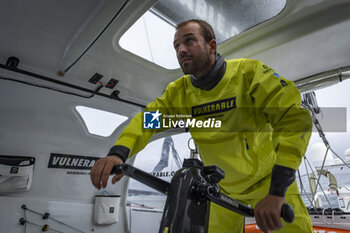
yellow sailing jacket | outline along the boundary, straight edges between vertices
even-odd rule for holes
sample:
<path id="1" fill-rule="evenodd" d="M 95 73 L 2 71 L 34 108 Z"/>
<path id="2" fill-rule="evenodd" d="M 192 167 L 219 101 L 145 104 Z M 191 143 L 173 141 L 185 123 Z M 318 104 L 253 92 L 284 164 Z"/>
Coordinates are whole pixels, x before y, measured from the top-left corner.
<path id="1" fill-rule="evenodd" d="M 291 168 L 295 170 L 299 167 L 302 157 L 306 150 L 311 133 L 312 123 L 309 112 L 301 107 L 301 101 L 300 94 L 294 83 L 281 77 L 272 69 L 258 60 L 246 59 L 235 59 L 226 61 L 226 70 L 224 76 L 214 88 L 208 91 L 197 88 L 192 85 L 189 74 L 184 76 L 169 84 L 162 96 L 147 105 L 145 111 L 154 111 L 158 109 L 163 115 L 186 114 L 191 114 L 193 118 L 205 120 L 211 118 L 221 121 L 221 128 L 212 128 L 190 129 L 191 134 L 199 150 L 201 158 L 205 165 L 217 165 L 225 171 L 225 177 L 220 183 L 223 191 L 236 198 L 256 198 L 261 187 L 265 190 L 268 185 L 272 169 L 275 164 Z M 123 131 L 115 144 L 124 146 L 130 149 L 129 157 L 135 154 L 146 146 L 151 136 L 164 129 L 155 130 L 143 129 L 143 113 L 138 113 Z M 297 188 L 295 182 L 292 189 L 292 193 L 297 193 Z"/>

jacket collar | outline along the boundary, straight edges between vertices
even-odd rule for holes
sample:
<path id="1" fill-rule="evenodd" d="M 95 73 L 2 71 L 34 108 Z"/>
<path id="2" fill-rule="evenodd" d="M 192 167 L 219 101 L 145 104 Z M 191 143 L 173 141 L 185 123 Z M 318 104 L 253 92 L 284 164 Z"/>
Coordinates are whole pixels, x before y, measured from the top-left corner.
<path id="1" fill-rule="evenodd" d="M 216 59 L 214 67 L 204 76 L 200 78 L 196 78 L 194 75 L 190 75 L 192 85 L 197 88 L 208 91 L 212 89 L 217 85 L 224 75 L 225 73 L 226 67 L 226 63 L 223 58 L 220 54 L 216 54 Z"/>

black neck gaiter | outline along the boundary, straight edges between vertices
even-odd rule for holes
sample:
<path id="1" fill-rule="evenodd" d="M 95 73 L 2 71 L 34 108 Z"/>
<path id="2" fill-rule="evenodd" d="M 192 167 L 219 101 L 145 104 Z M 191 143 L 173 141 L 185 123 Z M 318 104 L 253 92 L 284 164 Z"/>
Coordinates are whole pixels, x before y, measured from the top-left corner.
<path id="1" fill-rule="evenodd" d="M 197 88 L 208 91 L 212 89 L 217 85 L 224 75 L 225 73 L 226 68 L 226 64 L 223 58 L 220 54 L 216 54 L 216 61 L 214 67 L 204 76 L 200 78 L 196 78 L 194 75 L 190 75 L 192 85 Z"/>

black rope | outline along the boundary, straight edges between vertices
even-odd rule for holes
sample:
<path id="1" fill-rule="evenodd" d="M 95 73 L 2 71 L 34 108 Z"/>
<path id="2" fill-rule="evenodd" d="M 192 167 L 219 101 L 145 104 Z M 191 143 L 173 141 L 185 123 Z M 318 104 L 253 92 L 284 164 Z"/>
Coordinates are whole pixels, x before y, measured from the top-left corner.
<path id="1" fill-rule="evenodd" d="M 83 52 L 74 62 L 61 72 L 63 75 L 71 69 L 86 53 L 96 42 L 102 35 L 112 23 L 122 11 L 125 7 L 129 1 L 130 0 L 126 0 L 122 6 L 118 11 L 112 18 L 98 35 L 91 43 Z"/>
<path id="2" fill-rule="evenodd" d="M 92 90 L 75 85 L 51 78 L 38 74 L 34 73 L 24 70 L 13 67 L 10 67 L 3 64 L 0 64 L 0 68 L 12 71 L 18 73 L 33 77 L 60 85 L 86 92 L 96 95 L 104 97 L 133 105 L 139 106 L 140 107 L 145 108 L 145 105 L 140 104 L 135 102 L 122 99 L 117 96 L 113 95 L 109 95 L 98 92 L 99 88 L 98 90 Z M 15 80 L 17 79 L 6 78 L 0 77 L 0 79 L 11 81 L 16 81 L 21 83 L 35 86 L 36 84 L 32 84 L 25 81 Z M 77 94 L 58 90 L 59 89 L 49 88 L 50 87 L 46 88 L 51 90 L 58 91 L 59 91 L 66 94 L 70 94 L 85 98 L 90 98 L 88 97 Z"/>
<path id="3" fill-rule="evenodd" d="M 12 81 L 12 82 L 16 82 L 32 86 L 36 87 L 50 90 L 60 92 L 66 94 L 80 97 L 85 98 L 90 98 L 94 97 L 97 92 L 103 87 L 103 84 L 102 84 L 99 86 L 97 88 L 90 96 L 86 96 L 71 92 L 69 92 L 54 88 L 46 86 L 40 85 L 41 84 L 36 84 L 25 81 L 10 78 L 6 78 L 0 77 L 1 80 Z"/>

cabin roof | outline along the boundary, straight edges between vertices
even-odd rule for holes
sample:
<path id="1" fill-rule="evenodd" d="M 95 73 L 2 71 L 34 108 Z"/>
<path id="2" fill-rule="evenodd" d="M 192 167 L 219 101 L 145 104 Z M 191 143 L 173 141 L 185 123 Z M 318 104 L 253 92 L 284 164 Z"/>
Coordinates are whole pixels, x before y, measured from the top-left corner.
<path id="1" fill-rule="evenodd" d="M 106 84 L 112 79 L 119 81 L 114 88 L 101 88 L 99 92 L 109 96 L 118 89 L 119 97 L 143 105 L 160 95 L 168 83 L 180 77 L 182 73 L 180 69 L 166 69 L 129 52 L 120 47 L 119 40 L 130 27 L 148 10 L 156 11 L 168 19 L 173 18 L 173 24 L 192 16 L 200 16 L 189 11 L 196 1 L 179 1 L 163 0 L 158 2 L 154 0 L 146 1 L 127 0 L 119 1 L 106 0 L 48 1 L 43 2 L 31 1 L 13 1 L 7 0 L 1 5 L 0 23 L 2 30 L 0 41 L 0 63 L 5 64 L 8 58 L 12 56 L 19 58 L 18 68 L 49 77 L 53 79 L 79 86 L 93 91 L 97 89 L 96 84 L 88 81 L 97 73 L 103 77 L 99 81 Z M 286 78 L 295 81 L 326 71 L 349 66 L 349 45 L 348 41 L 350 29 L 349 17 L 350 4 L 347 0 L 333 1 L 320 0 L 304 1 L 281 1 L 278 6 L 275 1 L 264 1 L 263 6 L 255 5 L 258 1 L 250 1 L 253 7 L 247 7 L 245 1 L 231 1 L 237 10 L 233 12 L 231 17 L 225 16 L 225 25 L 215 24 L 220 45 L 217 50 L 227 59 L 244 57 L 260 59 Z M 216 6 L 209 5 L 201 10 L 209 14 L 213 9 L 215 14 L 229 14 L 218 6 L 227 3 L 226 1 L 215 1 Z M 242 32 L 236 35 L 231 29 L 236 27 Z M 257 9 L 261 10 L 260 14 L 249 13 Z M 187 13 L 174 15 L 178 11 L 184 12 L 187 6 Z M 231 34 L 227 37 L 224 31 L 226 27 Z M 248 18 L 254 14 L 253 20 Z"/>

